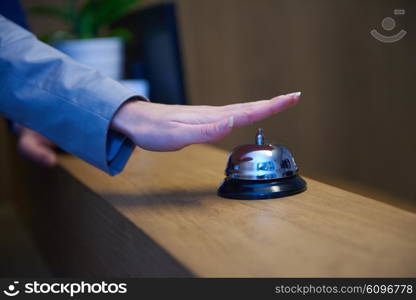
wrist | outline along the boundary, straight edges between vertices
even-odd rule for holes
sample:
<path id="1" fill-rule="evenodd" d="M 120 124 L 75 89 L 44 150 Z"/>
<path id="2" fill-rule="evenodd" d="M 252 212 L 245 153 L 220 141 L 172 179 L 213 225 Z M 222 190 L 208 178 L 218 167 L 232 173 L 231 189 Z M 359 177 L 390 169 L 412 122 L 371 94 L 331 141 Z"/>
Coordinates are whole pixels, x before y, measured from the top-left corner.
<path id="1" fill-rule="evenodd" d="M 110 125 L 111 129 L 129 137 L 131 135 L 132 119 L 132 115 L 135 110 L 135 107 L 137 103 L 138 102 L 132 99 L 128 100 L 122 104 L 115 114 Z"/>

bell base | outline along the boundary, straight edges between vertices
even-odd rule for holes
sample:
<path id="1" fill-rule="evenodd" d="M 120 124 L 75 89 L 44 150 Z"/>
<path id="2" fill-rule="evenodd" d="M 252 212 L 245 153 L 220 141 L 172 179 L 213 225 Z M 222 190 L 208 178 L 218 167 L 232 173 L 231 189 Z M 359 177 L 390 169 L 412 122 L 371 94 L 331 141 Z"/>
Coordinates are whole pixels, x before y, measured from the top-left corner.
<path id="1" fill-rule="evenodd" d="M 273 199 L 292 195 L 300 193 L 306 190 L 306 183 L 300 176 L 296 175 L 288 178 L 265 180 L 246 180 L 226 178 L 219 188 L 217 194 L 222 197 L 231 199 L 250 200 Z"/>

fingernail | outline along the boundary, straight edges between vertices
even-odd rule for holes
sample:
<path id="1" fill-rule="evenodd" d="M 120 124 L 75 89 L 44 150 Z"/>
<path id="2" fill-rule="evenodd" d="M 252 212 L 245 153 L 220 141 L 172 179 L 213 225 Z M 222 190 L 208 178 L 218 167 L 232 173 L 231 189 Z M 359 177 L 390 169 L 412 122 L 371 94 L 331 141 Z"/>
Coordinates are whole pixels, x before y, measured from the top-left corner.
<path id="1" fill-rule="evenodd" d="M 285 95 L 287 96 L 300 97 L 301 96 L 301 92 L 299 91 L 300 92 L 296 92 Z"/>
<path id="2" fill-rule="evenodd" d="M 233 127 L 234 123 L 234 116 L 231 116 L 228 120 L 228 127 L 231 128 Z"/>

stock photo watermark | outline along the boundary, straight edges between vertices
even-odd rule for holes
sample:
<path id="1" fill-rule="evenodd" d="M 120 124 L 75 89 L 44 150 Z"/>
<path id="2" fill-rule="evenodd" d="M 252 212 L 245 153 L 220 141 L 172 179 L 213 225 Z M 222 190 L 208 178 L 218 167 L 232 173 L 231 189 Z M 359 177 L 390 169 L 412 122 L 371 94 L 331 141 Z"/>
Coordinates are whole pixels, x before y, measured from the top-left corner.
<path id="1" fill-rule="evenodd" d="M 20 294 L 30 295 L 31 294 L 57 294 L 66 295 L 70 297 L 80 294 L 88 295 L 99 294 L 127 294 L 127 283 L 108 283 L 105 281 L 96 282 L 92 283 L 83 281 L 66 283 L 67 282 L 40 282 L 36 280 L 19 284 L 19 281 L 14 281 L 3 290 L 3 294 L 9 297 L 14 297 Z"/>
<path id="2" fill-rule="evenodd" d="M 375 29 L 374 29 L 370 31 L 370 33 L 374 38 L 383 43 L 394 43 L 399 41 L 405 37 L 407 33 L 407 31 L 403 29 L 402 29 L 395 34 L 386 35 L 381 33 Z M 388 32 L 392 32 L 396 27 L 396 21 L 394 18 L 390 17 L 386 17 L 381 21 L 381 26 L 386 33 Z M 394 9 L 392 13 L 396 16 L 402 16 L 406 13 L 405 9 Z"/>

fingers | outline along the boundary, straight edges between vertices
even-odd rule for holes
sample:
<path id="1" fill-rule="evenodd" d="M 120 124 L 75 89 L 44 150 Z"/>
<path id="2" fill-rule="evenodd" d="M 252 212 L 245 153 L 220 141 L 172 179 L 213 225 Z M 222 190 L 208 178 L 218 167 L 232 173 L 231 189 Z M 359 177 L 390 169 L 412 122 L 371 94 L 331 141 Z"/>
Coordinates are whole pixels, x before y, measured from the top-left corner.
<path id="1" fill-rule="evenodd" d="M 258 106 L 261 105 L 268 105 L 270 104 L 270 100 L 283 100 L 287 98 L 291 98 L 296 97 L 302 93 L 299 92 L 294 92 L 296 93 L 291 93 L 283 95 L 280 95 L 271 99 L 263 100 L 252 101 L 243 103 L 239 103 L 231 104 L 223 106 L 208 106 L 204 105 L 198 106 L 184 106 L 190 109 L 197 109 L 195 108 L 206 110 L 215 110 L 223 112 L 224 111 L 234 111 L 242 109 L 245 109 Z"/>
<path id="2" fill-rule="evenodd" d="M 224 137 L 231 132 L 233 127 L 237 127 L 244 126 L 259 120 L 266 118 L 283 110 L 297 103 L 299 100 L 301 94 L 299 92 L 276 97 L 270 100 L 262 100 L 233 107 L 237 108 L 231 114 L 227 114 L 220 120 L 212 123 L 193 125 L 187 125 L 189 133 L 186 137 L 186 144 L 201 143 L 209 143 L 214 142 Z"/>
<path id="3" fill-rule="evenodd" d="M 197 124 L 210 123 L 218 121 L 231 116 L 235 116 L 237 126 L 242 126 L 267 117 L 283 110 L 296 103 L 299 100 L 300 94 L 299 92 L 286 95 L 282 95 L 268 100 L 262 100 L 244 103 L 233 104 L 219 107 L 215 106 L 210 107 L 202 106 L 189 106 L 195 114 L 190 115 L 186 113 L 178 114 L 178 117 L 183 115 L 182 120 L 190 124 Z"/>
<path id="4" fill-rule="evenodd" d="M 254 103 L 243 108 L 244 109 L 239 109 L 233 113 L 235 120 L 235 127 L 245 126 L 259 120 L 264 119 L 282 111 L 292 106 L 298 102 L 302 93 L 298 92 L 287 95 L 279 96 L 267 101 L 267 103 L 262 101 L 257 104 Z"/>
<path id="5" fill-rule="evenodd" d="M 183 128 L 183 134 L 182 134 L 184 146 L 197 143 L 211 143 L 216 141 L 224 137 L 231 132 L 234 125 L 234 117 L 229 117 L 213 123 L 193 125 L 185 125 L 181 128 Z"/>
<path id="6" fill-rule="evenodd" d="M 18 149 L 24 156 L 33 161 L 45 167 L 51 167 L 55 165 L 57 160 L 56 155 L 53 149 L 53 144 L 48 140 L 44 137 L 32 131 L 33 132 L 24 131 L 21 135 L 19 139 Z"/>

